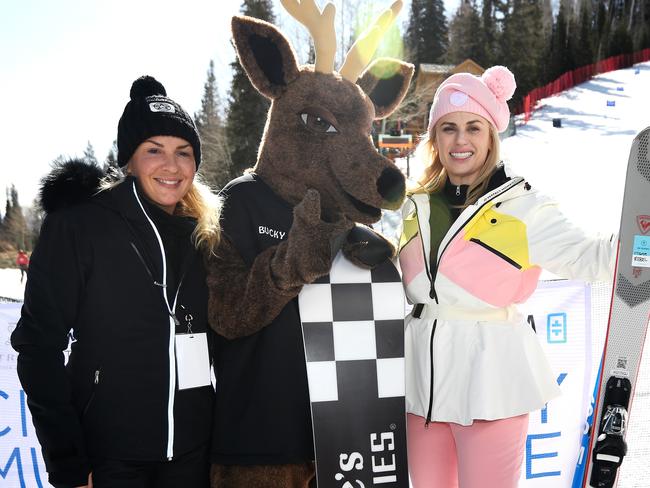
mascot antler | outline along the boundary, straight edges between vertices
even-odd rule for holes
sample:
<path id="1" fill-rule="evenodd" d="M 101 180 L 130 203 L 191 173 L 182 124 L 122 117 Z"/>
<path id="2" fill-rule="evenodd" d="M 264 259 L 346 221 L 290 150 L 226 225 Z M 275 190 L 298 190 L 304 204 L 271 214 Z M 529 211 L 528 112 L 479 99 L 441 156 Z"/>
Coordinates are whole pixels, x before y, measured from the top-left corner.
<path id="1" fill-rule="evenodd" d="M 323 73 L 333 73 L 336 47 L 336 37 L 334 25 L 334 19 L 336 11 L 334 4 L 328 3 L 321 12 L 314 0 L 281 0 L 282 4 L 290 15 L 307 28 L 314 42 L 315 54 L 315 71 Z M 370 26 L 363 31 L 348 52 L 339 72 L 343 78 L 354 83 L 369 63 L 385 33 L 397 17 L 403 5 L 402 0 L 397 0 L 387 9 L 378 16 Z"/>
<path id="2" fill-rule="evenodd" d="M 336 10 L 334 4 L 328 3 L 321 13 L 314 0 L 281 0 L 281 3 L 290 15 L 307 28 L 314 42 L 315 56 L 315 71 L 323 73 L 330 73 L 333 71 L 336 48 L 336 39 L 335 34 L 334 21 Z"/>
<path id="3" fill-rule="evenodd" d="M 342 77 L 354 83 L 364 70 L 369 63 L 385 33 L 395 20 L 403 5 L 402 0 L 397 0 L 392 4 L 390 8 L 381 13 L 375 20 L 359 37 L 355 42 L 347 54 L 344 63 L 339 71 Z"/>

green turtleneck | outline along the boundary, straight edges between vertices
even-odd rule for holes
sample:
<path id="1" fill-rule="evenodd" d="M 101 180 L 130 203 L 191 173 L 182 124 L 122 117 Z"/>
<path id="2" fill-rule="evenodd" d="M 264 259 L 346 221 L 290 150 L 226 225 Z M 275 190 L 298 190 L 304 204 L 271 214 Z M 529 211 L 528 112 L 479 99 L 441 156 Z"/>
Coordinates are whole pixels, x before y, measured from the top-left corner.
<path id="1" fill-rule="evenodd" d="M 437 264 L 437 255 L 439 247 L 446 234 L 454 221 L 451 211 L 450 205 L 443 191 L 429 194 L 430 216 L 429 215 L 430 238 L 430 267 L 433 274 Z"/>
<path id="2" fill-rule="evenodd" d="M 431 241 L 430 250 L 430 268 L 433 276 L 437 267 L 437 256 L 440 245 L 446 234 L 455 221 L 460 215 L 467 196 L 468 185 L 454 185 L 447 179 L 443 189 L 435 193 L 429 194 L 430 212 L 429 220 Z M 510 179 L 505 173 L 503 166 L 499 165 L 491 176 L 488 185 L 487 191 L 495 189 Z"/>

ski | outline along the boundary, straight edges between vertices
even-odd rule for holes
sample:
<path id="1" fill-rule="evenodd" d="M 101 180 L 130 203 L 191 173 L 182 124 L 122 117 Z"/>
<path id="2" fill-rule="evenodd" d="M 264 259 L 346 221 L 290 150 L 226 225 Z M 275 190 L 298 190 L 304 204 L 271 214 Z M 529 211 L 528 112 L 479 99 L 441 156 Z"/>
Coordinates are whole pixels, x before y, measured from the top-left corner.
<path id="1" fill-rule="evenodd" d="M 650 135 L 650 126 L 637 135 L 633 142 L 629 158 L 619 236 L 617 260 L 608 326 L 594 414 L 594 420 L 591 430 L 586 471 L 582 486 L 596 488 L 615 488 L 619 468 L 627 452 L 627 446 L 625 440 L 633 395 L 641 360 L 650 313 L 650 197 L 650 159 L 648 150 Z"/>
<path id="2" fill-rule="evenodd" d="M 595 401 L 598 394 L 599 383 L 602 367 L 602 356 L 600 364 L 597 374 L 592 396 L 588 411 L 588 414 L 583 432 L 580 449 L 571 487 L 572 488 L 582 488 L 585 475 L 586 465 L 591 438 L 591 432 L 593 424 Z"/>

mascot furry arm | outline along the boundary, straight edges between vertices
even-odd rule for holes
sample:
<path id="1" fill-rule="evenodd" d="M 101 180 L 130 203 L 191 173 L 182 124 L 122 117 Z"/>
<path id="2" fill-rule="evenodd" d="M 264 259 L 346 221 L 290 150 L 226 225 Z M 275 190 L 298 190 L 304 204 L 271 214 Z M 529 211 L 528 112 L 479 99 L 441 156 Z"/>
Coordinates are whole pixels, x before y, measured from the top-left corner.
<path id="1" fill-rule="evenodd" d="M 239 59 L 255 89 L 272 101 L 254 172 L 284 201 L 293 207 L 293 223 L 284 241 L 263 251 L 250 263 L 246 263 L 226 231 L 216 255 L 208 258 L 209 318 L 214 329 L 228 339 L 252 334 L 271 322 L 288 302 L 299 294 L 302 286 L 329 272 L 333 256 L 342 248 L 348 258 L 359 265 L 371 267 L 392 256 L 394 250 L 388 242 L 365 225 L 379 221 L 382 209 L 399 209 L 405 192 L 405 178 L 391 161 L 377 152 L 370 137 L 373 121 L 388 116 L 399 104 L 407 91 L 414 66 L 397 60 L 384 58 L 376 60 L 364 71 L 382 36 L 401 8 L 401 0 L 384 12 L 353 46 L 339 72 L 333 71 L 335 44 L 333 5 L 328 4 L 321 14 L 313 0 L 281 0 L 288 12 L 306 26 L 313 37 L 317 56 L 315 65 L 298 66 L 294 52 L 284 35 L 269 23 L 248 17 L 234 17 L 232 21 L 233 38 Z M 231 201 L 231 206 L 245 202 Z"/>

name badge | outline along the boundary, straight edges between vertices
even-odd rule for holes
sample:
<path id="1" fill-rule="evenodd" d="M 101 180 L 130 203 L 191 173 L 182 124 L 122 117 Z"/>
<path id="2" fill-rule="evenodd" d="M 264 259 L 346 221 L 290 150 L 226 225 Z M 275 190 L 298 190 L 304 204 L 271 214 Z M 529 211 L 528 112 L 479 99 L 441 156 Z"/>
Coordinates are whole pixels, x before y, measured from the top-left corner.
<path id="1" fill-rule="evenodd" d="M 210 363 L 208 349 L 207 335 L 204 331 L 203 333 L 196 333 L 176 334 L 175 339 L 177 371 L 177 382 L 179 390 L 201 387 L 211 385 Z"/>

